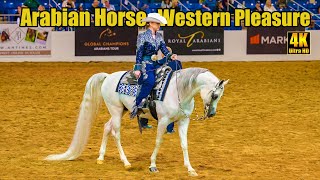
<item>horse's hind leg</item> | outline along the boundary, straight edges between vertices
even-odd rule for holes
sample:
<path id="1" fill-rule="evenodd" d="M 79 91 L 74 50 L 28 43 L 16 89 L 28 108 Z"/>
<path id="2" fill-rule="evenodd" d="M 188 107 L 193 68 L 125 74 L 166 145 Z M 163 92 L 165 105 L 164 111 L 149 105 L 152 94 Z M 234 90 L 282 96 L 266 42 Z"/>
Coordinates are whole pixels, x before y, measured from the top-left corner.
<path id="1" fill-rule="evenodd" d="M 99 156 L 97 160 L 97 164 L 103 164 L 105 152 L 106 152 L 106 148 L 108 139 L 108 136 L 112 128 L 112 118 L 110 118 L 110 119 L 104 126 L 104 130 L 103 137 L 99 153 Z"/>
<path id="2" fill-rule="evenodd" d="M 121 140 L 120 136 L 121 138 L 120 131 L 121 121 L 121 117 L 116 117 L 119 119 L 113 119 L 115 120 L 113 124 L 113 127 L 114 133 L 112 133 L 113 136 L 117 146 L 120 156 L 121 161 L 124 163 L 124 167 L 127 169 L 131 168 L 131 165 L 128 160 L 125 154 L 124 153 L 123 149 L 121 145 Z"/>
<path id="3" fill-rule="evenodd" d="M 128 161 L 121 144 L 121 136 L 120 132 L 121 122 L 122 114 L 123 116 L 124 107 L 112 106 L 112 107 L 108 105 L 109 112 L 111 113 L 112 117 L 112 122 L 111 120 L 112 126 L 112 130 L 113 130 L 112 134 L 114 137 L 117 148 L 118 149 L 121 161 L 123 162 L 126 169 L 131 168 L 131 165 Z"/>
<path id="4" fill-rule="evenodd" d="M 114 106 L 107 104 L 108 109 L 112 117 L 110 119 L 105 125 L 104 128 L 104 132 L 102 142 L 99 153 L 99 158 L 97 159 L 97 163 L 100 164 L 104 163 L 103 162 L 107 144 L 108 136 L 110 132 L 111 130 L 113 135 L 119 152 L 121 161 L 125 162 L 124 163 L 125 168 L 129 168 L 132 166 L 131 165 L 128 161 L 126 156 L 125 155 L 121 145 L 120 138 L 120 134 L 121 120 L 123 113 L 124 107 Z"/>

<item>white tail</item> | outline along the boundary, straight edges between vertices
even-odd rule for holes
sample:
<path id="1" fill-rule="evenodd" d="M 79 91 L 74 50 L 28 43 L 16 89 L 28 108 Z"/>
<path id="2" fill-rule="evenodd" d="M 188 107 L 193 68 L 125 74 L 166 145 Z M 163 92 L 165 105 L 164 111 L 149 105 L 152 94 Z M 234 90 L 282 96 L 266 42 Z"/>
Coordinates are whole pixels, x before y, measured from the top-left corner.
<path id="1" fill-rule="evenodd" d="M 108 74 L 106 73 L 99 73 L 92 76 L 87 82 L 82 102 L 80 108 L 77 125 L 75 131 L 71 144 L 66 152 L 62 154 L 55 154 L 47 156 L 44 160 L 73 160 L 80 156 L 83 151 L 86 144 L 89 136 L 92 123 L 96 117 L 98 113 L 102 100 L 101 90 L 101 86 L 104 80 Z"/>

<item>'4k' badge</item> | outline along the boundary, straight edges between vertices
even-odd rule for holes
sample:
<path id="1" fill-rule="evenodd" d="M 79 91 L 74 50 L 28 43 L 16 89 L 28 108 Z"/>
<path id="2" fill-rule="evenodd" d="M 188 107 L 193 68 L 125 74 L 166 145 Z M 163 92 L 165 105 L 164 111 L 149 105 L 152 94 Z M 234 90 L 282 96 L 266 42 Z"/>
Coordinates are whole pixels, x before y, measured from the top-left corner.
<path id="1" fill-rule="evenodd" d="M 310 40 L 310 32 L 288 32 L 287 36 L 288 40 L 287 47 L 287 53 L 290 54 L 309 54 L 311 53 Z"/>

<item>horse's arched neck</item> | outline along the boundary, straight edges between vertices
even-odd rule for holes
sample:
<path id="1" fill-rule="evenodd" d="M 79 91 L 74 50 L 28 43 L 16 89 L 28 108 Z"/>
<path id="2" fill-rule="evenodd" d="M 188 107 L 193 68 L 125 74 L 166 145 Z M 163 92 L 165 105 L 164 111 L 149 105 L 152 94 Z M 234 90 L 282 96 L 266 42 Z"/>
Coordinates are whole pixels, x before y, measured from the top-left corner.
<path id="1" fill-rule="evenodd" d="M 198 75 L 195 86 L 191 91 L 188 96 L 183 99 L 183 101 L 187 103 L 191 101 L 197 93 L 198 93 L 203 89 L 213 89 L 215 85 L 219 82 L 219 79 L 210 72 L 208 71 L 203 73 L 202 73 Z"/>
<path id="2" fill-rule="evenodd" d="M 206 86 L 210 86 L 214 87 L 219 80 L 216 76 L 215 76 L 210 72 L 208 71 L 204 73 L 198 75 L 196 82 L 197 85 L 196 86 L 201 88 L 202 87 Z"/>

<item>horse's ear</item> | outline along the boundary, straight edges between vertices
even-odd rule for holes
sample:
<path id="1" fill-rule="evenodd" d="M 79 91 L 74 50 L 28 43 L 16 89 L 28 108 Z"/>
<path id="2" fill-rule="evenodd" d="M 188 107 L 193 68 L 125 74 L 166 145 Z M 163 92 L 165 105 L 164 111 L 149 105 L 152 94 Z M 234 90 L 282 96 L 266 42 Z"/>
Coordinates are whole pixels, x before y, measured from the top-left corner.
<path id="1" fill-rule="evenodd" d="M 224 81 L 225 80 L 220 80 L 220 81 L 217 86 L 220 87 L 223 85 Z"/>
<path id="2" fill-rule="evenodd" d="M 229 79 L 223 81 L 223 85 L 224 87 L 227 83 L 228 85 Z"/>

